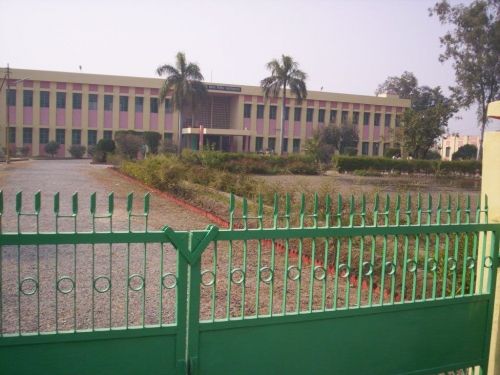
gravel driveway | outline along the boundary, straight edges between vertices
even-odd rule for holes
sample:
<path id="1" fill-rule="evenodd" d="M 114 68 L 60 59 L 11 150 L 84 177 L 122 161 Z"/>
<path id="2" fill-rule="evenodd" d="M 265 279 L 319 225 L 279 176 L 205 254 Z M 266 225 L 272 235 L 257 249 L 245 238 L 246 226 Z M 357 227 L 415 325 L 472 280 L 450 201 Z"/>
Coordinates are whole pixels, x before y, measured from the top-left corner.
<path id="1" fill-rule="evenodd" d="M 0 333 L 7 333 L 83 329 L 132 325 L 158 324 L 161 316 L 161 323 L 175 323 L 175 289 L 164 289 L 160 291 L 161 275 L 168 273 L 176 274 L 176 252 L 170 245 L 150 244 L 114 244 L 110 245 L 79 245 L 3 247 L 0 251 L 0 277 L 2 292 L 0 298 Z M 108 193 L 114 191 L 114 208 L 112 224 L 108 218 L 95 219 L 96 230 L 109 231 L 110 225 L 114 231 L 128 230 L 128 215 L 126 209 L 127 193 L 135 192 L 134 213 L 143 214 L 143 195 L 148 191 L 100 165 L 91 165 L 88 160 L 42 160 L 0 164 L 0 188 L 3 192 L 4 208 L 1 225 L 2 232 L 17 231 L 17 219 L 15 211 L 15 196 L 18 191 L 23 191 L 22 212 L 29 214 L 34 212 L 34 195 L 39 189 L 42 193 L 42 208 L 38 223 L 39 231 L 56 231 L 68 231 L 74 231 L 75 221 L 73 217 L 61 217 L 56 220 L 54 213 L 54 193 L 60 192 L 60 216 L 72 216 L 72 193 L 78 192 L 78 212 L 76 225 L 79 232 L 92 229 L 89 197 L 94 191 L 97 195 L 97 215 L 106 216 L 108 208 Z M 177 230 L 200 229 L 206 227 L 210 221 L 152 193 L 148 229 L 158 229 L 167 224 Z M 20 218 L 20 227 L 23 232 L 37 230 L 37 218 L 27 215 Z M 131 228 L 135 231 L 144 231 L 144 216 L 131 219 Z M 172 276 L 164 280 L 166 285 L 172 284 Z"/>

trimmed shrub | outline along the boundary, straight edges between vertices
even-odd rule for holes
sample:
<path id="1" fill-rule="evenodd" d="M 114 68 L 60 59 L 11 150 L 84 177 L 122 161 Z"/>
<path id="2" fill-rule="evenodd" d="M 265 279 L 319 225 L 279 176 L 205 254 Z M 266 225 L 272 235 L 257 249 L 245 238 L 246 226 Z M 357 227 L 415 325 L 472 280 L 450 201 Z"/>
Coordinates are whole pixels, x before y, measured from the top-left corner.
<path id="1" fill-rule="evenodd" d="M 81 159 L 85 153 L 86 151 L 86 147 L 82 145 L 71 145 L 71 146 L 68 150 L 72 157 L 77 159 Z"/>
<path id="2" fill-rule="evenodd" d="M 49 141 L 44 147 L 44 151 L 52 157 L 54 157 L 57 153 L 61 145 L 54 141 Z"/>

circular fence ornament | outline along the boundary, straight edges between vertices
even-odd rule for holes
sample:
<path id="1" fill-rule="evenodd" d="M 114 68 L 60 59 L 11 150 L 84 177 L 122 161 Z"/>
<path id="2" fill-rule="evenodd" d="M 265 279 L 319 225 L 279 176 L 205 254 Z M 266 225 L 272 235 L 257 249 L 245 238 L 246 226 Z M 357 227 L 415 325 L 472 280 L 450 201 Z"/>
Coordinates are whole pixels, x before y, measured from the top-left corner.
<path id="1" fill-rule="evenodd" d="M 38 282 L 35 278 L 29 277 L 25 277 L 21 282 L 19 286 L 19 291 L 23 294 L 27 296 L 29 296 L 35 294 L 38 290 L 39 286 Z M 29 284 L 31 284 L 31 288 L 29 289 L 25 289 L 25 286 L 29 286 Z"/>
<path id="2" fill-rule="evenodd" d="M 414 273 L 415 271 L 416 273 L 417 267 L 418 265 L 416 261 L 412 259 L 409 260 L 408 259 L 406 263 L 408 272 Z"/>
<path id="3" fill-rule="evenodd" d="M 136 291 L 140 291 L 140 290 L 144 289 L 145 283 L 144 277 L 142 275 L 138 274 L 133 274 L 129 276 L 128 281 L 128 286 L 131 290 Z M 139 281 L 138 285 L 134 286 L 133 287 L 134 280 L 139 280 Z"/>
<path id="4" fill-rule="evenodd" d="M 109 277 L 102 275 L 104 276 L 100 276 L 94 279 L 93 284 L 93 288 L 99 293 L 103 293 L 108 292 L 111 288 L 111 280 Z M 103 280 L 105 281 L 104 286 L 100 286 L 98 285 L 101 280 Z"/>
<path id="5" fill-rule="evenodd" d="M 301 270 L 299 267 L 295 266 L 289 266 L 287 270 L 287 278 L 293 281 L 300 279 L 301 275 Z"/>
<path id="6" fill-rule="evenodd" d="M 386 275 L 387 275 L 391 276 L 395 274 L 396 270 L 396 264 L 390 261 L 389 261 L 385 263 Z"/>
<path id="7" fill-rule="evenodd" d="M 339 276 L 342 278 L 346 278 L 350 275 L 350 271 L 351 271 L 349 266 L 345 264 L 340 264 L 338 268 Z"/>
<path id="8" fill-rule="evenodd" d="M 429 258 L 427 261 L 427 264 L 430 271 L 436 271 L 438 266 L 438 262 L 433 258 Z"/>
<path id="9" fill-rule="evenodd" d="M 313 273 L 314 279 L 318 280 L 316 281 L 321 281 L 325 279 L 327 273 L 325 268 L 321 266 L 315 266 L 314 269 Z"/>
<path id="10" fill-rule="evenodd" d="M 466 261 L 466 265 L 468 269 L 474 269 L 476 266 L 476 259 L 472 257 L 467 257 Z"/>
<path id="11" fill-rule="evenodd" d="M 235 283 L 236 284 L 242 284 L 245 280 L 245 273 L 242 269 L 238 268 L 236 268 L 231 271 L 231 277 L 230 275 L 231 282 Z"/>
<path id="12" fill-rule="evenodd" d="M 455 271 L 457 267 L 457 262 L 453 257 L 449 257 L 447 261 L 448 265 L 448 270 L 451 272 Z"/>
<path id="13" fill-rule="evenodd" d="M 484 260 L 484 267 L 487 268 L 492 268 L 493 262 L 493 258 L 490 256 L 486 256 Z"/>
<path id="14" fill-rule="evenodd" d="M 370 262 L 366 261 L 364 263 L 363 261 L 362 267 L 363 271 L 363 275 L 368 276 L 372 275 L 373 271 L 373 266 Z"/>
<path id="15" fill-rule="evenodd" d="M 57 281 L 56 286 L 58 291 L 64 294 L 68 294 L 72 292 L 73 291 L 75 287 L 75 283 L 73 279 L 68 276 L 63 276 Z M 69 281 L 69 285 L 65 288 L 64 285 L 60 285 L 66 281 Z"/>
<path id="16" fill-rule="evenodd" d="M 265 267 L 261 267 L 259 271 L 259 279 L 266 284 L 270 284 L 272 282 L 273 278 L 273 271 L 270 267 L 264 266 Z M 265 275 L 267 272 L 267 276 Z"/>
<path id="17" fill-rule="evenodd" d="M 201 284 L 204 286 L 210 286 L 214 285 L 215 281 L 215 275 L 213 271 L 209 270 L 204 270 L 201 274 Z M 204 275 L 209 275 L 208 277 Z M 167 288 L 170 289 L 172 288 Z"/>

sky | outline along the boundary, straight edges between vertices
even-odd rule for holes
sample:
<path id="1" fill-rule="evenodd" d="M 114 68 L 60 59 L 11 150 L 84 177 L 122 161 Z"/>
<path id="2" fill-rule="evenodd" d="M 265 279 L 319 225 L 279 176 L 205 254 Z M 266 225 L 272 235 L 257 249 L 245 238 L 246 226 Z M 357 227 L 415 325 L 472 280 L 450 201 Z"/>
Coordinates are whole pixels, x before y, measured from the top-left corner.
<path id="1" fill-rule="evenodd" d="M 219 83 L 257 85 L 268 73 L 265 66 L 267 62 L 284 54 L 292 56 L 308 75 L 307 89 L 366 95 L 373 95 L 378 85 L 389 76 L 399 76 L 405 71 L 414 72 L 420 85 L 439 86 L 448 94 L 448 87 L 454 84 L 454 72 L 451 63 L 439 63 L 438 58 L 441 51 L 439 37 L 447 31 L 435 17 L 429 17 L 429 9 L 437 0 L 282 0 L 213 0 L 199 1 L 191 0 L 163 1 L 143 0 L 43 0 L 0 0 L 0 66 L 10 64 L 11 68 L 19 68 L 78 72 L 80 65 L 84 73 L 155 77 L 155 69 L 162 63 L 174 64 L 176 52 L 183 51 L 189 61 L 198 63 L 206 80 Z M 479 133 L 474 107 L 449 121 L 449 133 L 458 132 L 462 135 L 474 135 Z M 490 125 L 489 130 L 500 130 L 500 120 Z M 462 0 L 467 5 L 471 0 Z"/>

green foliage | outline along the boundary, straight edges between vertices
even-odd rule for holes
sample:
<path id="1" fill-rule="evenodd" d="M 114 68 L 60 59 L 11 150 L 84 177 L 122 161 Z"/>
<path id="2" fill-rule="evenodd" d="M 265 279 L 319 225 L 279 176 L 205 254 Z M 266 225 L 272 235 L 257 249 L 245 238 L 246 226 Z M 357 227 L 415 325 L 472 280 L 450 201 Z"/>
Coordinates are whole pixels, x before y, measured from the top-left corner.
<path id="1" fill-rule="evenodd" d="M 177 152 L 177 146 L 169 139 L 164 139 L 159 142 L 158 152 L 162 154 L 168 153 L 166 154 L 176 154 Z"/>
<path id="2" fill-rule="evenodd" d="M 482 155 L 482 141 L 485 128 L 488 121 L 487 114 L 487 104 L 500 98 L 500 13 L 498 0 L 476 0 L 467 5 L 459 4 L 451 6 L 447 0 L 440 0 L 430 11 L 430 15 L 437 15 L 441 24 L 446 25 L 447 32 L 440 39 L 441 44 L 445 49 L 439 58 L 441 62 L 451 60 L 455 73 L 456 86 L 451 88 L 454 99 L 460 107 L 469 108 L 472 104 L 477 104 L 477 111 L 481 132 L 481 142 L 478 155 L 480 160 Z"/>
<path id="3" fill-rule="evenodd" d="M 411 100 L 411 109 L 406 110 L 403 117 L 402 126 L 396 130 L 396 136 L 401 138 L 404 149 L 412 157 L 421 159 L 426 157 L 426 155 L 441 135 L 445 133 L 448 121 L 456 110 L 454 103 L 448 98 L 443 95 L 439 86 L 432 88 L 428 86 L 418 86 L 418 81 L 413 73 L 405 71 L 400 77 L 394 76 L 389 77 L 376 90 L 377 95 L 383 92 L 395 93 L 403 98 Z"/>
<path id="4" fill-rule="evenodd" d="M 151 131 L 145 131 L 143 134 L 144 139 L 144 143 L 148 146 L 150 152 L 155 154 L 159 151 L 158 150 L 159 143 L 161 139 L 161 134 L 157 132 Z"/>
<path id="5" fill-rule="evenodd" d="M 54 157 L 57 153 L 61 145 L 54 141 L 49 141 L 44 147 L 44 151 L 52 157 Z"/>
<path id="6" fill-rule="evenodd" d="M 441 158 L 441 154 L 438 152 L 433 150 L 429 150 L 431 151 L 428 151 L 426 156 L 425 159 L 428 160 L 440 160 Z"/>
<path id="7" fill-rule="evenodd" d="M 307 97 L 306 81 L 307 77 L 306 73 L 299 69 L 299 64 L 290 56 L 282 55 L 280 59 L 274 59 L 266 64 L 267 69 L 271 72 L 271 75 L 261 80 L 261 88 L 266 98 L 270 96 L 277 97 L 283 92 L 282 97 L 282 108 L 285 108 L 285 102 L 287 94 L 287 88 L 291 92 L 297 102 L 299 103 Z M 285 118 L 281 115 L 281 124 L 280 128 L 284 130 L 284 124 Z M 281 140 L 278 145 L 280 155 L 283 153 Z M 280 139 L 282 139 L 283 134 L 281 129 Z"/>
<path id="8" fill-rule="evenodd" d="M 184 53 L 177 52 L 175 66 L 166 64 L 162 65 L 157 68 L 157 74 L 160 76 L 167 75 L 160 90 L 160 102 L 164 102 L 168 95 L 170 94 L 173 106 L 179 113 L 181 124 L 182 122 L 182 112 L 189 108 L 193 113 L 201 103 L 206 100 L 208 93 L 206 86 L 203 83 L 204 78 L 198 65 L 193 63 L 188 63 Z M 181 153 L 181 133 L 179 128 L 177 153 Z"/>
<path id="9" fill-rule="evenodd" d="M 274 175 L 277 174 L 301 174 L 314 175 L 319 173 L 319 165 L 315 162 L 314 158 L 308 155 L 290 155 L 285 157 L 281 156 L 238 153 L 231 153 L 216 151 L 206 151 L 196 152 L 185 149 L 182 153 L 182 160 L 186 163 L 229 172 L 233 173 Z"/>
<path id="10" fill-rule="evenodd" d="M 116 145 L 114 141 L 110 139 L 102 139 L 97 143 L 96 148 L 97 150 L 102 151 L 106 153 L 113 152 L 115 151 Z"/>
<path id="11" fill-rule="evenodd" d="M 400 148 L 389 148 L 385 151 L 384 156 L 384 157 L 391 158 L 395 157 L 396 158 L 402 157 L 401 156 L 401 152 Z"/>
<path id="12" fill-rule="evenodd" d="M 143 138 L 137 132 L 133 131 L 119 131 L 115 133 L 116 150 L 122 155 L 130 159 L 136 159 L 138 154 L 142 149 L 143 143 Z"/>
<path id="13" fill-rule="evenodd" d="M 325 163 L 329 163 L 333 154 L 336 150 L 341 154 L 357 154 L 357 144 L 359 140 L 358 132 L 354 126 L 345 124 L 339 127 L 331 124 L 314 133 L 313 138 L 307 140 L 305 147 L 306 154 L 312 157 L 319 162 Z"/>
<path id="14" fill-rule="evenodd" d="M 340 172 L 351 172 L 363 170 L 370 171 L 375 171 L 389 173 L 406 173 L 411 174 L 415 173 L 441 175 L 475 175 L 481 173 L 481 162 L 475 161 L 451 161 L 429 160 L 414 160 L 394 159 L 370 157 L 357 157 L 335 156 L 333 160 L 334 167 Z"/>
<path id="15" fill-rule="evenodd" d="M 82 145 L 71 145 L 69 149 L 68 150 L 72 157 L 77 159 L 81 159 L 84 155 L 86 151 L 86 147 Z"/>
<path id="16" fill-rule="evenodd" d="M 462 146 L 452 155 L 452 160 L 471 160 L 476 159 L 477 155 L 477 147 L 474 145 L 467 144 Z"/>

